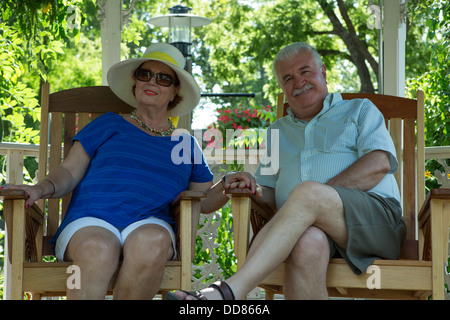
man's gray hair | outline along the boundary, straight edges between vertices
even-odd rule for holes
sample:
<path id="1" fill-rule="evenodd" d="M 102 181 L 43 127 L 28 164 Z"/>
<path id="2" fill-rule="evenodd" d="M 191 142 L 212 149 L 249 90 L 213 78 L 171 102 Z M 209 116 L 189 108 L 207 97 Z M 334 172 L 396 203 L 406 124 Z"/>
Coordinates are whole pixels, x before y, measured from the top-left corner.
<path id="1" fill-rule="evenodd" d="M 280 80 L 277 71 L 277 65 L 281 62 L 288 60 L 299 54 L 299 53 L 303 51 L 307 51 L 311 53 L 318 67 L 323 65 L 321 57 L 315 48 L 307 43 L 303 42 L 297 42 L 289 45 L 281 49 L 276 56 L 273 63 L 273 70 L 276 80 L 280 86 Z"/>

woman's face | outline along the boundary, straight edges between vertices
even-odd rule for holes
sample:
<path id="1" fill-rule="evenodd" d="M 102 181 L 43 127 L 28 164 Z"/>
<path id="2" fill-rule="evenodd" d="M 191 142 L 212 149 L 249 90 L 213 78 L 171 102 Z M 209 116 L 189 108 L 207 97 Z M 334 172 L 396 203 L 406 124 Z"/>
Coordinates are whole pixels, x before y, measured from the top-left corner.
<path id="1" fill-rule="evenodd" d="M 154 76 L 148 81 L 142 81 L 136 78 L 135 79 L 135 94 L 137 102 L 141 106 L 151 106 L 167 110 L 168 103 L 173 100 L 177 94 L 180 86 L 174 83 L 169 86 L 159 85 L 156 80 L 156 74 L 162 74 L 161 78 L 167 78 L 163 75 L 167 75 L 176 80 L 176 74 L 171 68 L 162 62 L 154 61 L 147 61 L 139 67 L 154 74 Z"/>

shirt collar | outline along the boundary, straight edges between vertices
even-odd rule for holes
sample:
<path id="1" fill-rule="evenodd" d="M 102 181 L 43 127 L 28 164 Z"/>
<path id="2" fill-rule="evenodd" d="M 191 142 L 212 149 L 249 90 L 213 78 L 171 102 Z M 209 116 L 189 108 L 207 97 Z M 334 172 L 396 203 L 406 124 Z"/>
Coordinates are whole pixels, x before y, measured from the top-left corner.
<path id="1" fill-rule="evenodd" d="M 342 101 L 342 98 L 340 93 L 329 93 L 325 99 L 323 105 L 323 107 L 319 114 L 315 116 L 319 117 L 330 109 L 336 104 L 341 101 Z M 296 122 L 307 123 L 308 121 L 303 120 L 296 117 L 294 113 L 289 106 L 286 111 L 289 116 Z"/>

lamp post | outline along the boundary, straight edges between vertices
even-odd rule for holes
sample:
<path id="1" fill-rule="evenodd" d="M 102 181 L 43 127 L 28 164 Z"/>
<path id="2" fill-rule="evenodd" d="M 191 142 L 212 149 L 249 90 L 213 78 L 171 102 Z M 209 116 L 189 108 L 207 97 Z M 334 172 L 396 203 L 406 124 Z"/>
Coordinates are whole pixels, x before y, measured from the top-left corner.
<path id="1" fill-rule="evenodd" d="M 192 42 L 191 29 L 195 27 L 199 27 L 207 25 L 211 23 L 211 19 L 195 15 L 188 13 L 193 9 L 182 5 L 177 5 L 169 9 L 170 14 L 152 18 L 148 22 L 156 26 L 169 28 L 169 43 L 175 46 L 183 55 L 186 59 L 185 70 L 192 74 L 192 60 L 187 58 L 191 57 L 191 48 Z M 191 131 L 192 116 L 192 112 L 180 117 L 177 127 L 186 129 Z"/>
<path id="2" fill-rule="evenodd" d="M 181 51 L 185 58 L 191 57 L 191 48 L 192 42 L 191 29 L 195 27 L 199 27 L 207 25 L 212 21 L 208 18 L 195 15 L 188 13 L 193 9 L 182 5 L 177 5 L 169 9 L 170 14 L 152 18 L 148 22 L 156 26 L 169 28 L 169 43 L 175 46 Z"/>

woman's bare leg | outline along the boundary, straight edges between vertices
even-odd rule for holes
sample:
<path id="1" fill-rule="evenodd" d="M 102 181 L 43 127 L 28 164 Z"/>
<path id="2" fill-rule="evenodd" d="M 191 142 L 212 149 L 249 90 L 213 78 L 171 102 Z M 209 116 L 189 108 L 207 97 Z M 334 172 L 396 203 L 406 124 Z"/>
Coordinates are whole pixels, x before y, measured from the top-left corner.
<path id="1" fill-rule="evenodd" d="M 66 249 L 65 256 L 65 261 L 73 261 L 73 264 L 80 268 L 81 284 L 79 289 L 75 289 L 67 290 L 67 299 L 104 299 L 112 276 L 116 270 L 118 265 L 121 249 L 121 245 L 119 240 L 113 233 L 106 229 L 94 226 L 79 229 L 73 236 Z"/>
<path id="2" fill-rule="evenodd" d="M 124 258 L 121 269 L 116 282 L 114 290 L 114 299 L 152 299 L 159 289 L 163 278 L 166 261 L 171 259 L 173 255 L 173 250 L 172 241 L 170 235 L 165 228 L 154 224 L 148 224 L 139 227 L 135 230 L 126 238 L 123 249 Z"/>

